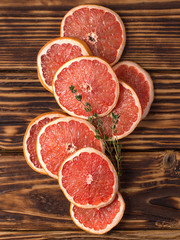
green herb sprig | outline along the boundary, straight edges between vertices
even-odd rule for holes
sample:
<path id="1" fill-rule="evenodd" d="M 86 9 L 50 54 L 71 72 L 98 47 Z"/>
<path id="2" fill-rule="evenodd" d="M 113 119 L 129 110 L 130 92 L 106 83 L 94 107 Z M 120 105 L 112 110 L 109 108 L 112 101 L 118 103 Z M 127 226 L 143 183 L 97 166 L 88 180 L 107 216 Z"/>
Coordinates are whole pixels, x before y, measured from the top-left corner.
<path id="1" fill-rule="evenodd" d="M 105 129 L 104 129 L 102 120 L 100 118 L 97 113 L 93 113 L 95 114 L 89 116 L 88 119 L 89 122 L 95 126 L 95 134 L 96 132 L 95 138 L 99 140 L 102 139 L 104 142 L 105 149 L 108 153 L 110 157 L 111 160 L 115 166 L 117 170 L 117 173 L 119 177 L 122 175 L 121 166 L 121 160 L 122 158 L 121 153 L 122 145 L 116 140 L 117 132 L 116 126 L 120 117 L 120 115 L 113 112 L 112 111 L 111 117 L 112 115 L 112 125 L 111 127 L 112 131 L 112 135 L 116 136 L 115 137 L 114 140 L 109 140 L 109 136 L 105 134 Z M 87 102 L 84 104 L 82 101 L 82 95 L 77 94 L 77 89 L 75 89 L 75 86 L 71 85 L 69 88 L 72 93 L 75 94 L 75 98 L 83 104 L 85 111 L 90 113 L 92 111 L 91 104 Z"/>

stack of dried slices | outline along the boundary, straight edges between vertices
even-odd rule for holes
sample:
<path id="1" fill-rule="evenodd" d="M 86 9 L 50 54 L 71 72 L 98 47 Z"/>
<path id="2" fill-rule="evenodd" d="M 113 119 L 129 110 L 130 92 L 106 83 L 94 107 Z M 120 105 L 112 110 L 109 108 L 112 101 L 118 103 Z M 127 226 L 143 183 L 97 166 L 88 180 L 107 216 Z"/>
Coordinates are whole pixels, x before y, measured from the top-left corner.
<path id="1" fill-rule="evenodd" d="M 27 162 L 31 168 L 40 173 L 48 175 L 58 180 L 60 187 L 67 198 L 71 202 L 70 209 L 71 216 L 76 225 L 90 233 L 102 234 L 113 228 L 122 218 L 125 206 L 122 196 L 118 191 L 118 175 L 110 159 L 105 154 L 111 141 L 113 145 L 119 146 L 118 140 L 130 134 L 148 113 L 154 96 L 152 79 L 147 72 L 134 62 L 126 61 L 118 62 L 125 46 L 126 38 L 125 29 L 122 21 L 118 14 L 107 8 L 94 5 L 83 5 L 71 9 L 64 17 L 61 23 L 60 37 L 50 41 L 39 51 L 37 59 L 38 76 L 43 86 L 53 94 L 62 111 L 44 113 L 36 118 L 29 124 L 24 137 L 24 152 Z"/>

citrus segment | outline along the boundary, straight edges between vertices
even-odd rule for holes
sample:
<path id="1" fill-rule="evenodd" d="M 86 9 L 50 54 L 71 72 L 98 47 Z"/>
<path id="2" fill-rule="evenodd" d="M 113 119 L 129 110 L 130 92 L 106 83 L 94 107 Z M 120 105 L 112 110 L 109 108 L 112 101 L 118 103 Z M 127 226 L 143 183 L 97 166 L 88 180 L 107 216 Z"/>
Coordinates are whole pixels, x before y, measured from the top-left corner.
<path id="1" fill-rule="evenodd" d="M 85 120 L 71 117 L 67 117 L 62 119 L 58 119 L 49 123 L 42 128 L 38 136 L 37 143 L 37 153 L 40 163 L 44 169 L 48 174 L 50 176 L 56 179 L 58 178 L 59 169 L 64 160 L 70 155 L 74 152 L 81 148 L 86 147 L 93 147 L 101 151 L 104 151 L 102 141 L 95 138 L 95 130 L 93 126 Z"/>
<path id="2" fill-rule="evenodd" d="M 24 136 L 23 145 L 24 155 L 27 162 L 32 169 L 40 173 L 42 173 L 46 174 L 46 173 L 40 164 L 37 156 L 36 149 L 37 136 L 42 127 L 46 124 L 56 119 L 61 117 L 65 117 L 66 115 L 63 114 L 58 112 L 50 112 L 42 114 L 31 121 L 27 128 L 26 132 Z"/>
<path id="3" fill-rule="evenodd" d="M 53 78 L 56 72 L 59 68 L 61 66 L 66 62 L 74 58 L 81 56 L 87 56 L 91 53 L 86 43 L 80 40 L 71 38 L 57 38 L 50 41 L 42 47 L 38 54 L 37 59 L 37 65 L 38 75 L 41 82 L 44 87 L 51 92 L 53 92 L 52 88 L 52 84 Z"/>
<path id="4" fill-rule="evenodd" d="M 79 150 L 65 160 L 60 169 L 59 174 L 59 182 L 60 186 L 68 200 L 74 204 L 80 207 L 86 208 L 90 208 L 101 207 L 106 205 L 113 201 L 118 187 L 118 179 L 117 174 L 110 160 L 101 152 L 93 148 L 87 147 Z"/>
<path id="5" fill-rule="evenodd" d="M 77 226 L 86 231 L 91 233 L 98 234 L 103 234 L 109 231 L 115 226 L 119 223 L 123 216 L 125 208 L 125 204 L 123 199 L 120 193 L 117 193 L 117 194 L 113 202 L 106 206 L 101 208 L 93 208 L 89 209 L 81 208 L 72 204 L 70 206 L 70 212 L 72 219 Z"/>
<path id="6" fill-rule="evenodd" d="M 119 96 L 118 101 L 115 107 L 111 113 L 108 114 L 108 115 L 101 118 L 102 124 L 103 129 L 104 127 L 104 134 L 108 136 L 109 140 L 120 139 L 127 136 L 128 135 L 134 130 L 140 121 L 141 119 L 142 114 L 141 107 L 139 100 L 134 90 L 129 86 L 125 83 L 121 81 L 119 81 L 120 88 L 120 92 Z M 117 132 L 114 132 L 114 129 L 111 128 L 113 124 L 113 123 L 112 112 L 114 113 L 119 115 L 118 123 L 116 124 L 116 128 Z"/>
<path id="7" fill-rule="evenodd" d="M 79 57 L 68 62 L 63 65 L 57 72 L 54 78 L 53 84 L 54 94 L 57 102 L 64 111 L 71 115 L 80 117 L 85 118 L 95 113 L 101 116 L 107 115 L 115 106 L 117 102 L 119 93 L 119 85 L 118 80 L 114 72 L 108 63 L 101 59 L 97 57 Z M 77 95 L 82 95 L 82 102 L 78 101 L 73 93 L 69 89 L 70 86 L 74 86 L 77 91 Z M 85 111 L 84 106 L 87 102 L 91 104 L 91 113 Z"/>
<path id="8" fill-rule="evenodd" d="M 62 38 L 63 36 L 70 37 L 76 37 L 81 39 L 85 41 L 91 50 L 94 55 L 102 58 L 106 60 L 110 65 L 114 65 L 119 59 L 123 51 L 125 45 L 126 37 L 124 25 L 121 19 L 118 14 L 111 10 L 105 7 L 94 5 L 81 5 L 70 10 L 64 17 L 61 23 L 61 32 L 60 34 Z"/>
<path id="9" fill-rule="evenodd" d="M 149 74 L 141 67 L 137 64 L 133 62 L 129 61 L 122 61 L 115 65 L 113 68 L 116 74 L 119 79 L 125 82 L 133 88 L 137 95 L 141 104 L 142 112 L 142 119 L 146 117 L 149 111 L 149 110 L 154 98 L 154 92 L 153 83 L 151 78 Z"/>

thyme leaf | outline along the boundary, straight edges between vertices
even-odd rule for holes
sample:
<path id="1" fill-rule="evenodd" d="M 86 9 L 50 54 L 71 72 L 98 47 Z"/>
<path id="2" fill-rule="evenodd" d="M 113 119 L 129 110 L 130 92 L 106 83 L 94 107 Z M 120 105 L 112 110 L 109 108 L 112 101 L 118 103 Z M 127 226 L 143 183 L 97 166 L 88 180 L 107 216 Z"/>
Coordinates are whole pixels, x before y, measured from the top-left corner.
<path id="1" fill-rule="evenodd" d="M 79 101 L 83 100 L 82 99 L 82 95 L 76 95 L 75 98 Z"/>

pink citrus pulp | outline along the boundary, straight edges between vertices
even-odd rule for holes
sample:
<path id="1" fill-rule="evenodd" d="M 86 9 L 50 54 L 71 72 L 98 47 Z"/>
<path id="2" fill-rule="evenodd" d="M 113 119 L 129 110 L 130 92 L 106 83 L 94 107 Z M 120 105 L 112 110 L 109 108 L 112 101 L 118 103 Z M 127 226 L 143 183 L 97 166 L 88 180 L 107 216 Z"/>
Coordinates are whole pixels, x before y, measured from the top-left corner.
<path id="1" fill-rule="evenodd" d="M 60 36 L 63 37 L 76 37 L 81 39 L 86 42 L 89 47 L 94 55 L 102 58 L 106 60 L 110 65 L 114 65 L 120 58 L 124 48 L 126 40 L 126 36 L 125 29 L 124 25 L 119 15 L 110 9 L 102 6 L 94 5 L 81 5 L 70 10 L 64 17 L 61 23 L 61 27 Z"/>

